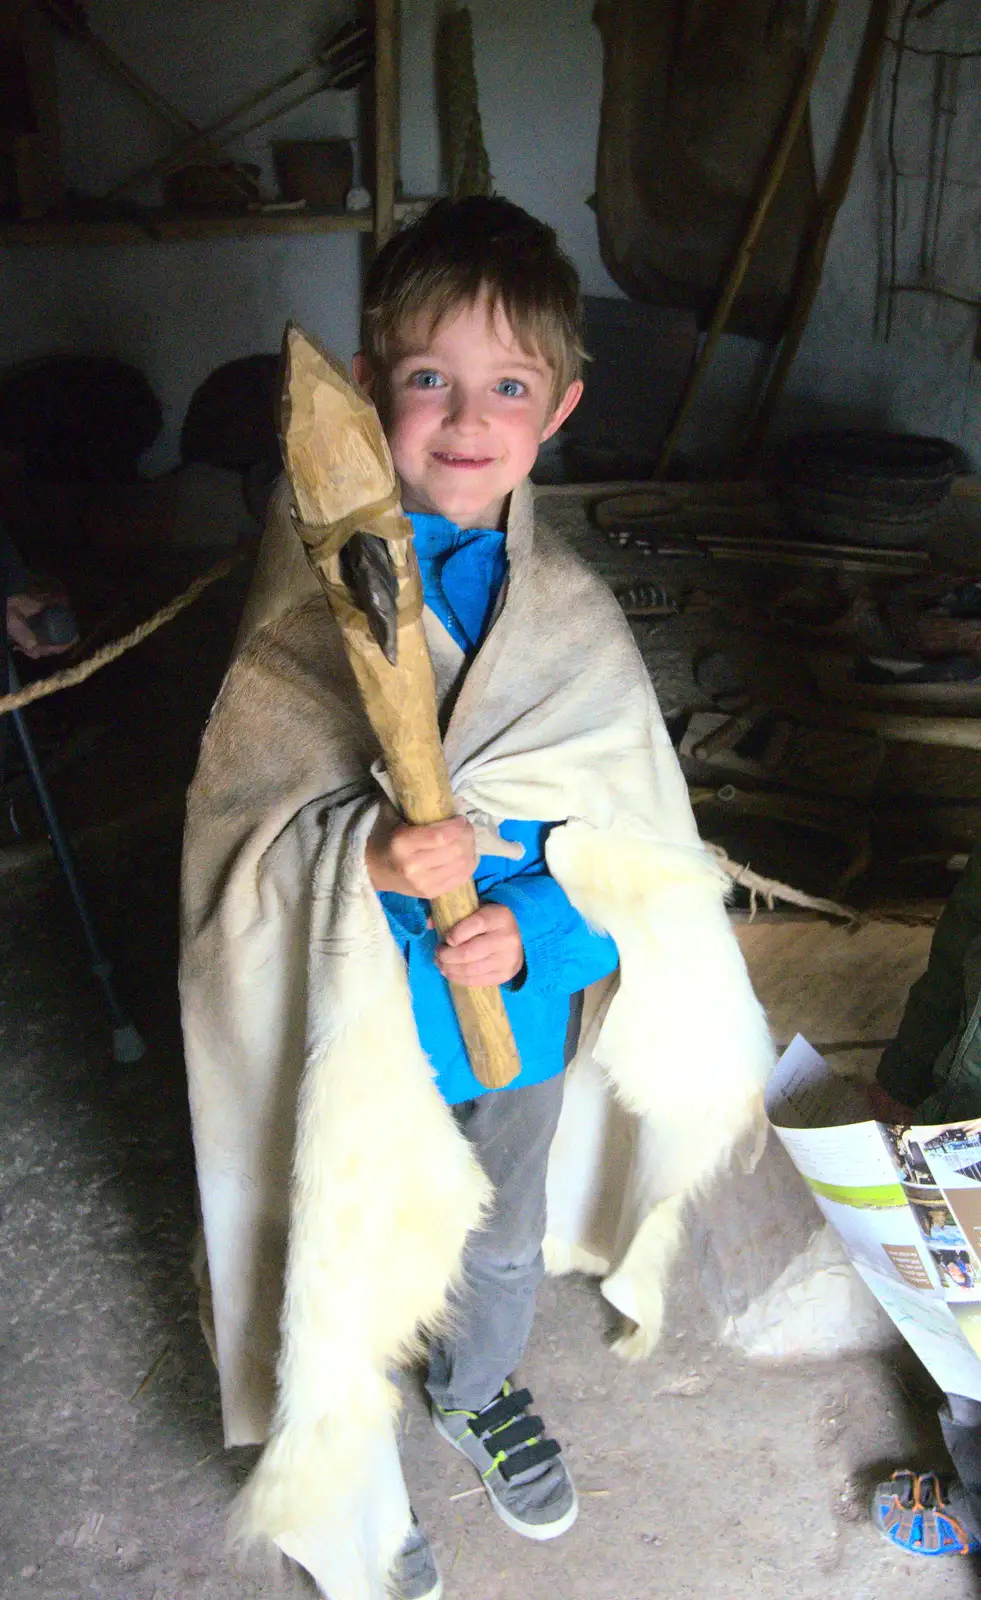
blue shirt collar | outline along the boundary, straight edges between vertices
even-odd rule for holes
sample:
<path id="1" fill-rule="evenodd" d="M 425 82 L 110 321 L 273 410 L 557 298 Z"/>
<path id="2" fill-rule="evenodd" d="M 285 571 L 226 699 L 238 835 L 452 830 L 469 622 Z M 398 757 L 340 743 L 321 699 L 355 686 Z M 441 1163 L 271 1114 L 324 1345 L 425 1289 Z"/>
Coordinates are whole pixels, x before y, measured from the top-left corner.
<path id="1" fill-rule="evenodd" d="M 494 529 L 462 529 L 440 515 L 410 513 L 425 602 L 440 620 L 463 651 L 471 658 L 481 644 L 507 573 L 506 535 Z"/>
<path id="2" fill-rule="evenodd" d="M 462 529 L 440 514 L 408 513 L 413 529 L 417 556 L 421 559 L 433 559 L 457 549 L 486 540 L 493 546 L 502 546 L 507 538 L 504 533 L 496 529 L 474 528 Z"/>

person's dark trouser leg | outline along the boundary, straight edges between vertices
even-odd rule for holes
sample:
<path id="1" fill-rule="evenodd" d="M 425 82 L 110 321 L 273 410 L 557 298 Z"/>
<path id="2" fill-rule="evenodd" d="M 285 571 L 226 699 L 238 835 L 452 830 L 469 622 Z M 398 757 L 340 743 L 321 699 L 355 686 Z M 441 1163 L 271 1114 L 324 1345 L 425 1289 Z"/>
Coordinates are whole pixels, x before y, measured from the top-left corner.
<path id="1" fill-rule="evenodd" d="M 981 1538 L 981 1402 L 955 1394 L 948 1394 L 946 1406 L 941 1408 L 939 1416 L 945 1443 L 957 1473 L 958 1484 L 951 1486 L 950 1508 L 974 1537 Z"/>
<path id="2" fill-rule="evenodd" d="M 561 1074 L 545 1082 L 514 1090 L 487 1094 L 454 1108 L 455 1115 L 495 1188 L 495 1202 L 486 1227 L 471 1234 L 464 1256 L 462 1288 L 451 1304 L 452 1325 L 442 1337 L 432 1341 L 427 1388 L 433 1400 L 445 1410 L 478 1410 L 490 1402 L 522 1358 L 533 1321 L 536 1289 L 543 1273 L 542 1245 L 545 1229 L 545 1182 L 548 1156 L 561 1108 L 564 1078 Z"/>

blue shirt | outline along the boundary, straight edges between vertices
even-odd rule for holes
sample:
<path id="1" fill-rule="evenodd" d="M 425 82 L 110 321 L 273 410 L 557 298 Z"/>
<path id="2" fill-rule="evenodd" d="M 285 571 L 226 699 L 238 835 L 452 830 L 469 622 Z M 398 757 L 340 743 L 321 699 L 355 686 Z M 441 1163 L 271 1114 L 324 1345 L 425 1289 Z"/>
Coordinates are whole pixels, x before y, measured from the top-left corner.
<path id="1" fill-rule="evenodd" d="M 518 923 L 525 952 L 525 969 L 516 979 L 501 988 L 521 1061 L 521 1070 L 509 1089 L 540 1082 L 562 1071 L 571 996 L 614 970 L 619 959 L 613 939 L 590 928 L 549 873 L 543 853 L 552 822 L 505 820 L 498 829 L 503 837 L 525 847 L 522 860 L 482 855 L 474 877 L 480 898 L 508 906 Z M 411 514 L 426 603 L 470 659 L 476 654 L 491 618 L 507 571 L 505 536 L 494 530 L 462 530 L 439 516 Z M 434 963 L 438 935 L 425 927 L 429 907 L 419 899 L 386 892 L 379 895 L 392 932 L 406 959 L 415 1020 L 422 1046 L 434 1066 L 438 1089 L 450 1105 L 491 1093 L 472 1074 L 447 983 Z"/>
<path id="2" fill-rule="evenodd" d="M 484 637 L 507 572 L 505 535 L 495 530 L 475 529 L 462 530 L 439 515 L 410 514 L 426 604 L 433 611 L 468 658 L 472 659 Z"/>

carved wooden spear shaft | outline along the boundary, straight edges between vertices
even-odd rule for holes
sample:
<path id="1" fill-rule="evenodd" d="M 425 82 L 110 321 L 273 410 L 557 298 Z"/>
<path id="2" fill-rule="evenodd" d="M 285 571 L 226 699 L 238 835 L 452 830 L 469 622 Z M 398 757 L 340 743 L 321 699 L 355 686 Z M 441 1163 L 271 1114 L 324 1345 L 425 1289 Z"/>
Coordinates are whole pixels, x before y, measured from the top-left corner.
<path id="1" fill-rule="evenodd" d="M 401 512 L 392 458 L 374 407 L 339 364 L 293 323 L 284 334 L 279 430 L 285 469 L 291 485 L 298 526 L 311 565 L 325 591 L 404 818 L 412 824 L 433 824 L 456 814 L 439 731 L 435 680 L 422 620 L 424 601 L 410 523 Z M 450 988 L 474 1074 L 488 1088 L 504 1087 L 518 1074 L 520 1063 L 499 988 Z M 479 908 L 473 881 L 431 902 L 434 923 L 441 936 Z"/>

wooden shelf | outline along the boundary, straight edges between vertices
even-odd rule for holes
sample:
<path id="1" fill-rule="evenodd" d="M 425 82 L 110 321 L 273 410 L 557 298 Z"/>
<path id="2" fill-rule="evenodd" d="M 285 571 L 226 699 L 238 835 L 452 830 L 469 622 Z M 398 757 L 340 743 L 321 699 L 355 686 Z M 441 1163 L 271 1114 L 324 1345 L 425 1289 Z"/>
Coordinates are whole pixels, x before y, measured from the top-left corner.
<path id="1" fill-rule="evenodd" d="M 204 241 L 256 236 L 317 235 L 335 232 L 372 233 L 375 219 L 372 210 L 358 212 L 305 210 L 300 212 L 201 215 L 165 213 L 138 221 L 130 219 L 84 220 L 70 218 L 0 221 L 0 245 L 27 246 L 134 245 L 176 241 Z"/>
<path id="2" fill-rule="evenodd" d="M 199 215 L 167 213 L 147 217 L 146 222 L 129 219 L 83 220 L 68 218 L 0 221 L 0 245 L 27 246 L 128 245 L 180 241 L 201 241 L 281 235 L 318 235 L 331 232 L 370 233 L 376 229 L 373 210 L 358 212 L 305 210 L 300 212 Z M 400 197 L 393 202 L 392 215 L 395 223 L 414 218 L 430 204 L 434 196 Z"/>
<path id="3" fill-rule="evenodd" d="M 142 245 L 168 242 L 246 239 L 267 236 L 307 236 L 331 233 L 371 234 L 376 249 L 383 245 L 399 222 L 414 214 L 426 202 L 399 198 L 399 66 L 400 0 L 373 0 L 374 70 L 368 95 L 363 97 L 363 112 L 367 112 L 367 159 L 364 180 L 375 197 L 372 209 L 352 214 L 343 210 L 199 215 L 162 210 L 135 218 L 88 219 L 53 214 L 32 219 L 0 220 L 0 246 L 43 247 Z M 61 200 L 60 179 L 52 191 L 37 192 L 31 204 L 39 210 Z M 49 165 L 57 168 L 57 160 L 49 156 Z M 145 99 L 148 86 L 140 84 Z M 58 121 L 52 112 L 52 126 Z"/>

